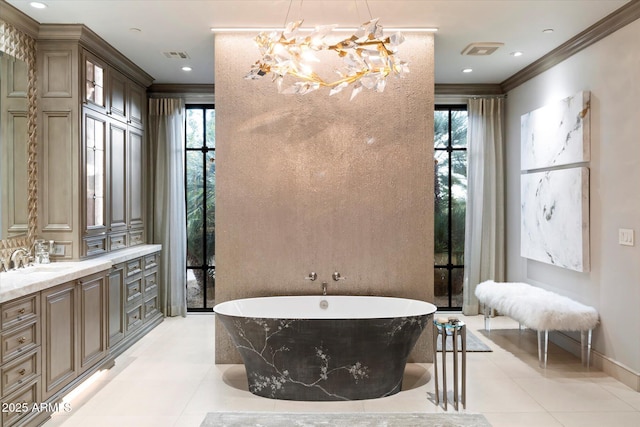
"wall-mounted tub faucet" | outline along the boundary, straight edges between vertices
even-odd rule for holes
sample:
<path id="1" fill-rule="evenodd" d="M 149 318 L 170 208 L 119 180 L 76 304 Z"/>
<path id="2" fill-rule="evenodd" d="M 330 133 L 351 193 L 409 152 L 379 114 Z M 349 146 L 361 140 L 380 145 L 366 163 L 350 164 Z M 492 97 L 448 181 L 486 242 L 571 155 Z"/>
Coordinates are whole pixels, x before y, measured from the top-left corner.
<path id="1" fill-rule="evenodd" d="M 323 296 L 326 296 L 327 295 L 327 291 L 328 283 L 326 282 L 322 282 L 322 288 Z"/>
<path id="2" fill-rule="evenodd" d="M 306 278 L 305 276 L 305 280 L 315 281 L 317 278 L 317 273 L 315 272 L 311 272 Z"/>
<path id="3" fill-rule="evenodd" d="M 345 280 L 345 277 L 342 277 L 340 273 L 336 271 L 332 275 L 332 277 L 334 281 Z"/>

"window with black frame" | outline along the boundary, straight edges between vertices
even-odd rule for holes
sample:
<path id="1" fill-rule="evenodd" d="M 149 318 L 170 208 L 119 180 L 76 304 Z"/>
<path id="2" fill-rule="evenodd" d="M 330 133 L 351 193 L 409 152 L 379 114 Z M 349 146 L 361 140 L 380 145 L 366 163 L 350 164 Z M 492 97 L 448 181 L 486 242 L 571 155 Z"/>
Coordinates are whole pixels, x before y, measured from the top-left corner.
<path id="1" fill-rule="evenodd" d="M 437 105 L 434 114 L 435 197 L 434 208 L 434 283 L 435 305 L 440 309 L 461 309 L 463 300 L 464 250 L 467 186 L 467 105 Z"/>
<path id="2" fill-rule="evenodd" d="M 187 311 L 212 311 L 214 304 L 215 274 L 215 147 L 215 109 L 213 105 L 196 105 L 188 104 L 186 108 L 185 139 L 185 181 L 187 248 Z"/>

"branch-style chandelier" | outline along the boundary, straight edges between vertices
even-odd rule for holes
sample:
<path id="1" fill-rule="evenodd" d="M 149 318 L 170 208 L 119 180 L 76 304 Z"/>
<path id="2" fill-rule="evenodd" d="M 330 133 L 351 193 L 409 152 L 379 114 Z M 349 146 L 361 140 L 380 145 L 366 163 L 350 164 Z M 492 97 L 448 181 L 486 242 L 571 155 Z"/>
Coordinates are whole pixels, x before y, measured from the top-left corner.
<path id="1" fill-rule="evenodd" d="M 388 37 L 383 36 L 383 27 L 378 23 L 378 19 L 373 19 L 361 25 L 353 35 L 336 43 L 328 43 L 325 39 L 338 25 L 317 26 L 311 33 L 304 34 L 301 30 L 302 20 L 289 23 L 283 31 L 261 32 L 255 39 L 262 57 L 253 64 L 245 79 L 258 79 L 271 73 L 280 93 L 289 94 L 305 94 L 326 87 L 331 89 L 329 94 L 333 95 L 352 85 L 351 100 L 365 88 L 383 93 L 388 76 L 402 77 L 409 72 L 408 63 L 397 58 L 395 49 L 404 41 L 404 37 L 399 31 Z M 327 81 L 313 71 L 312 64 L 321 62 L 314 53 L 321 51 L 333 51 L 342 59 L 342 67 L 335 70 L 338 75 L 337 80 Z M 285 77 L 294 78 L 293 84 L 284 88 Z"/>

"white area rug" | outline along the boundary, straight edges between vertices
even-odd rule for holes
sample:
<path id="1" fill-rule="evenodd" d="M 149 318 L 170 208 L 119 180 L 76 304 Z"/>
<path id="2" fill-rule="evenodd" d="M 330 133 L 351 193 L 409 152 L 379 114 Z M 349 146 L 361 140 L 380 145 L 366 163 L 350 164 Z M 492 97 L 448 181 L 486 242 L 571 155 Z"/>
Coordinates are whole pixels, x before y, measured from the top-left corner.
<path id="1" fill-rule="evenodd" d="M 433 427 L 492 427 L 482 414 L 464 414 L 454 413 L 450 414 L 432 413 L 282 413 L 260 412 L 212 412 L 207 414 L 200 427 L 422 427 L 426 426 Z"/>

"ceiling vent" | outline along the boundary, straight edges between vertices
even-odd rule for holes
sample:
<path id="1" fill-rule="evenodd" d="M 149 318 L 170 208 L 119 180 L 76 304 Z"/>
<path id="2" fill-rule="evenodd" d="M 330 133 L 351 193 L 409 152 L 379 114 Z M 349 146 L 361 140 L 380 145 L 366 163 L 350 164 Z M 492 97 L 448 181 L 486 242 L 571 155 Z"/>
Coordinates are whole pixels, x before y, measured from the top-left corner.
<path id="1" fill-rule="evenodd" d="M 487 56 L 493 53 L 499 48 L 504 45 L 504 43 L 496 42 L 478 42 L 469 44 L 461 53 L 462 55 L 483 56 Z"/>
<path id="2" fill-rule="evenodd" d="M 188 59 L 189 55 L 185 52 L 173 51 L 166 51 L 168 52 L 163 52 L 164 56 L 168 58 L 169 59 Z"/>

